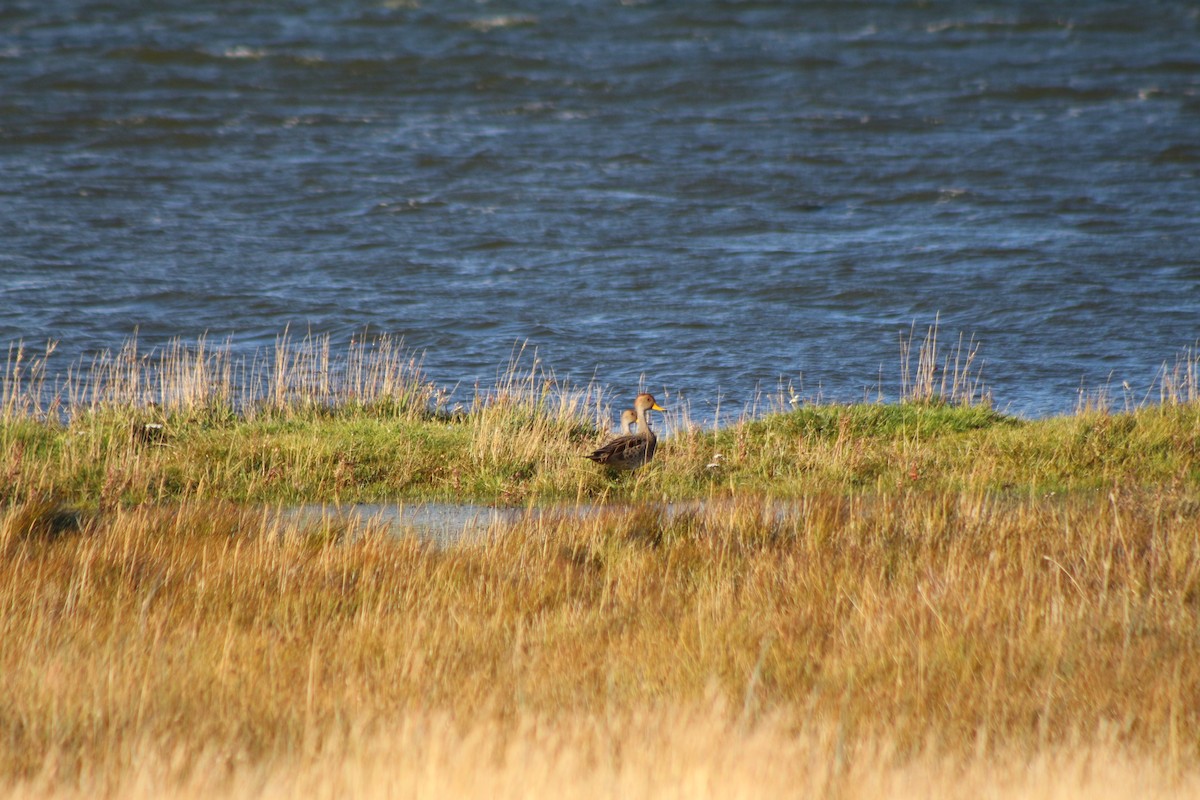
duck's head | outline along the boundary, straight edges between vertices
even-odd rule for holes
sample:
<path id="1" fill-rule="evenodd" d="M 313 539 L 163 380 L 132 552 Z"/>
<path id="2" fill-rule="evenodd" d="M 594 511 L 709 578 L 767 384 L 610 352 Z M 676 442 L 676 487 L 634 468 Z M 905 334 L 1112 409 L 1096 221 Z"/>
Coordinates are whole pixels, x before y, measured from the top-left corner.
<path id="1" fill-rule="evenodd" d="M 642 393 L 637 396 L 634 403 L 635 409 L 640 412 L 651 410 L 663 412 L 666 410 L 659 406 L 653 396 L 647 393 Z"/>

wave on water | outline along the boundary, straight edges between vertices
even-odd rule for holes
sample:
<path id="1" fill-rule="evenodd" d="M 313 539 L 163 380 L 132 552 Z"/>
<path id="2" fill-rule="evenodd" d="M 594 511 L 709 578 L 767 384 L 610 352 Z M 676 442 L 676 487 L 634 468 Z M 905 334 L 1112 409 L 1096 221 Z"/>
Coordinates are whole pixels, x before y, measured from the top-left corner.
<path id="1" fill-rule="evenodd" d="M 554 369 L 617 387 L 660 385 L 705 407 L 752 402 L 763 386 L 801 379 L 830 399 L 861 399 L 864 385 L 895 384 L 898 333 L 940 316 L 942 328 L 977 337 L 996 404 L 1029 415 L 1069 410 L 1083 385 L 1152 383 L 1158 365 L 1195 340 L 1200 307 L 1193 223 L 1200 214 L 1195 136 L 1200 115 L 1199 20 L 1180 4 L 954 9 L 868 0 L 863 3 L 532 4 L 518 11 L 409 2 L 234 4 L 216 11 L 114 0 L 92 10 L 52 0 L 6 8 L 0 92 L 0 342 L 57 340 L 65 362 L 118 347 L 135 329 L 150 348 L 203 335 L 231 335 L 250 352 L 288 328 L 347 337 L 369 325 L 424 351 L 434 380 L 447 385 L 491 381 L 515 341 L 528 341 Z"/>

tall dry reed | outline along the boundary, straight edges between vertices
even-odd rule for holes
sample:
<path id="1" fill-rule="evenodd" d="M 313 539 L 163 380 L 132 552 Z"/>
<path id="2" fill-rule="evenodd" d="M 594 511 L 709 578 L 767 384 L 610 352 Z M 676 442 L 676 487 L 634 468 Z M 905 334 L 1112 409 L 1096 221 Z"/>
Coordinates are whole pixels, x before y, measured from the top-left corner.
<path id="1" fill-rule="evenodd" d="M 942 402 L 960 406 L 991 405 L 991 394 L 982 379 L 983 362 L 979 358 L 980 344 L 972 337 L 966 344 L 961 333 L 953 350 L 943 356 L 939 348 L 940 316 L 936 316 L 933 324 L 928 327 L 917 352 L 917 363 L 914 369 L 912 362 L 912 350 L 915 340 L 916 326 L 914 322 L 907 334 L 900 333 L 901 401 L 919 403 Z"/>
<path id="2" fill-rule="evenodd" d="M 30 360 L 22 343 L 10 346 L 6 370 L 0 388 L 0 407 L 5 421 L 49 415 L 53 418 L 116 410 L 130 414 L 150 412 L 160 416 L 188 416 L 235 413 L 247 419 L 260 414 L 310 409 L 367 408 L 418 417 L 435 412 L 446 395 L 425 378 L 419 357 L 405 349 L 402 341 L 386 335 L 354 337 L 346 349 L 334 351 L 329 334 L 295 337 L 287 330 L 278 337 L 271 352 L 244 356 L 235 354 L 231 338 L 215 345 L 204 335 L 189 344 L 178 338 L 164 346 L 144 353 L 135 334 L 117 352 L 102 351 L 87 362 L 69 365 L 64 374 L 52 374 L 48 364 L 56 345 L 50 342 L 44 354 Z"/>

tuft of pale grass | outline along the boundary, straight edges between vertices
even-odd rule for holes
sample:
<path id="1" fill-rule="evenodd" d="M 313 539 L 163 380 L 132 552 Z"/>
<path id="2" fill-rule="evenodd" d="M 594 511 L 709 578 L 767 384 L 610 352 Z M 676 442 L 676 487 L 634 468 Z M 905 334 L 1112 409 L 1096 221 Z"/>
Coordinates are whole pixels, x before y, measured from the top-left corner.
<path id="1" fill-rule="evenodd" d="M 57 342 L 49 341 L 40 355 L 29 357 L 24 342 L 9 343 L 4 372 L 0 379 L 0 420 L 5 422 L 40 418 L 44 415 L 53 415 L 62 403 L 57 396 L 52 398 L 48 396 L 46 384 L 49 375 L 48 366 L 49 360 L 57 346 Z"/>
<path id="2" fill-rule="evenodd" d="M 1188 405 L 1195 406 L 1200 403 L 1200 350 L 1190 346 L 1177 354 L 1172 365 L 1164 364 L 1159 373 L 1159 404 L 1164 405 Z"/>
<path id="3" fill-rule="evenodd" d="M 213 345 L 205 335 L 190 344 L 176 338 L 162 348 L 143 353 L 135 334 L 116 352 L 104 351 L 86 363 L 73 364 L 49 387 L 48 361 L 56 346 L 51 341 L 44 354 L 30 360 L 22 343 L 10 346 L 5 373 L 0 384 L 0 417 L 5 421 L 46 417 L 68 421 L 89 415 L 112 414 L 141 418 L 217 421 L 237 417 L 250 420 L 260 415 L 286 416 L 294 413 L 362 411 L 409 419 L 425 418 L 438 411 L 446 397 L 425 378 L 419 358 L 404 349 L 403 342 L 387 335 L 354 337 L 346 351 L 333 352 L 330 336 L 308 334 L 297 340 L 285 329 L 269 354 L 257 353 L 249 359 L 233 355 L 232 340 Z"/>
<path id="4" fill-rule="evenodd" d="M 907 334 L 900 332 L 900 354 L 901 380 L 900 399 L 902 403 L 943 403 L 968 407 L 980 405 L 991 407 L 991 394 L 982 381 L 982 361 L 978 360 L 980 346 L 973 337 L 965 344 L 961 332 L 953 350 L 942 357 L 938 342 L 940 319 L 939 314 L 928 328 L 918 349 L 916 367 L 912 366 L 912 350 L 915 339 L 916 325 L 914 321 Z"/>
<path id="5" fill-rule="evenodd" d="M 604 404 L 602 392 L 594 383 L 578 388 L 559 381 L 552 371 L 547 370 L 534 352 L 525 367 L 526 346 L 522 345 L 514 350 L 506 369 L 500 373 L 491 389 L 476 387 L 475 399 L 466 417 L 470 433 L 466 465 L 457 467 L 459 476 L 468 471 L 476 473 L 475 487 L 502 502 L 520 505 L 530 497 L 547 490 L 563 493 L 564 488 L 546 480 L 547 472 L 558 473 L 555 477 L 561 480 L 564 472 L 582 478 L 580 454 L 602 429 L 595 421 L 608 416 L 609 410 Z"/>

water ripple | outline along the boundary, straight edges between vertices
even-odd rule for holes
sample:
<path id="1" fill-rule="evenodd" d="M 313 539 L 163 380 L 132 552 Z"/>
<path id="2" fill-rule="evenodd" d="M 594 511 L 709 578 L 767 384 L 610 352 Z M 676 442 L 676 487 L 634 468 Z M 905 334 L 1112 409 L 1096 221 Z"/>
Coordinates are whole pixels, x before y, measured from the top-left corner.
<path id="1" fill-rule="evenodd" d="M 941 316 L 943 330 L 977 335 L 998 404 L 1029 414 L 1070 409 L 1080 384 L 1151 381 L 1157 365 L 1196 339 L 1200 305 L 1194 223 L 1200 211 L 1195 133 L 1200 106 L 1197 18 L 1175 3 L 1133 10 L 1110 2 L 1049 8 L 907 6 L 884 2 L 567 6 L 538 1 L 513 11 L 459 5 L 416 7 L 295 0 L 285 6 L 233 4 L 216 11 L 113 0 L 94 7 L 51 0 L 5 6 L 0 62 L 0 341 L 59 339 L 64 365 L 83 352 L 117 348 L 136 328 L 147 346 L 210 332 L 248 350 L 268 345 L 285 326 L 348 337 L 370 325 L 425 351 L 434 380 L 450 385 L 492 379 L 516 341 L 529 340 L 557 372 L 596 378 L 622 392 L 641 381 L 694 399 L 697 409 L 751 401 L 758 387 L 794 377 L 830 398 L 858 399 L 879 382 L 895 394 L 899 332 Z"/>

